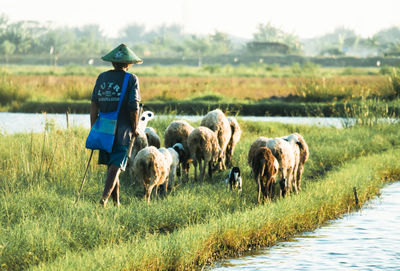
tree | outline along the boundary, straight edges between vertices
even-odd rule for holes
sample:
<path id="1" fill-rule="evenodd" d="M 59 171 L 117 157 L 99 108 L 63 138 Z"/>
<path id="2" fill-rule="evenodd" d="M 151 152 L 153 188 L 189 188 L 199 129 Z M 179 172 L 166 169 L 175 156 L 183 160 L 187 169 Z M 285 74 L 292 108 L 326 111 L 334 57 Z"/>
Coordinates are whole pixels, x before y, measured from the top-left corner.
<path id="1" fill-rule="evenodd" d="M 213 54 L 226 54 L 231 50 L 232 46 L 231 42 L 228 38 L 228 35 L 222 32 L 216 31 L 215 32 L 215 33 L 210 35 L 209 38 L 211 45 Z"/>
<path id="2" fill-rule="evenodd" d="M 8 65 L 9 56 L 13 54 L 16 48 L 16 46 L 11 42 L 7 40 L 4 40 L 0 45 L 0 50 L 3 55 L 4 53 L 6 65 Z"/>
<path id="3" fill-rule="evenodd" d="M 381 44 L 391 44 L 395 43 L 400 42 L 400 28 L 395 26 L 393 27 L 387 28 L 380 31 L 376 33 L 373 37 L 377 39 Z"/>
<path id="4" fill-rule="evenodd" d="M 302 45 L 299 40 L 298 37 L 293 34 L 289 34 L 284 32 L 283 30 L 276 27 L 271 24 L 271 21 L 266 24 L 259 24 L 257 28 L 257 32 L 253 33 L 253 41 L 256 42 L 280 43 L 288 45 L 291 52 L 298 53 L 302 51 Z"/>
<path id="5" fill-rule="evenodd" d="M 187 39 L 186 38 L 185 43 L 192 52 L 197 56 L 198 60 L 198 67 L 202 66 L 202 61 L 203 57 L 210 49 L 211 48 L 209 39 L 207 39 L 203 37 L 199 37 L 195 35 L 192 35 L 191 39 Z"/>
<path id="6" fill-rule="evenodd" d="M 121 38 L 127 42 L 134 44 L 139 43 L 144 41 L 145 27 L 146 26 L 142 24 L 138 24 L 134 23 L 135 24 L 130 24 L 124 27 L 121 32 Z"/>

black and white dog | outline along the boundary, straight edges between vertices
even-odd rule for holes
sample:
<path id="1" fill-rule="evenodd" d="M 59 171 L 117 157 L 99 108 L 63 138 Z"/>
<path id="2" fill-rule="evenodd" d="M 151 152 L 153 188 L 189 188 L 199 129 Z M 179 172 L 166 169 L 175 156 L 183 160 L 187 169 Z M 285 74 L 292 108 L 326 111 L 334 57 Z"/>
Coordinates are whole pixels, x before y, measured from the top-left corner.
<path id="1" fill-rule="evenodd" d="M 225 180 L 226 184 L 229 184 L 229 190 L 235 189 L 237 188 L 240 193 L 242 190 L 242 182 L 241 173 L 239 167 L 234 167 L 230 170 L 229 174 L 228 179 Z"/>

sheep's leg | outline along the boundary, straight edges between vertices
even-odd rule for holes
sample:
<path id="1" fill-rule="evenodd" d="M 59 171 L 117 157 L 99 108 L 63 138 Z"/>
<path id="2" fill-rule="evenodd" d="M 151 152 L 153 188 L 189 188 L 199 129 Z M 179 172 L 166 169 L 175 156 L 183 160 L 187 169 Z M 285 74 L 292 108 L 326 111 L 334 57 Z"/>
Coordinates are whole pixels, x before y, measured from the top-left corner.
<path id="1" fill-rule="evenodd" d="M 285 196 L 285 177 L 283 171 L 284 170 L 280 168 L 279 170 L 280 176 L 279 182 L 280 190 L 280 196 L 281 198 Z"/>
<path id="2" fill-rule="evenodd" d="M 190 164 L 189 162 L 184 162 L 182 165 L 182 170 L 184 173 L 184 175 L 182 175 L 182 180 L 187 182 L 189 180 L 189 176 Z"/>
<path id="3" fill-rule="evenodd" d="M 292 188 L 291 192 L 296 192 L 297 195 L 299 191 L 298 192 L 298 188 L 297 181 L 298 183 L 297 174 L 299 166 L 298 164 L 293 168 L 291 176 L 292 182 L 291 186 Z"/>
<path id="4" fill-rule="evenodd" d="M 197 168 L 198 164 L 196 160 L 193 161 L 194 169 L 194 178 L 196 182 L 197 180 Z"/>
<path id="5" fill-rule="evenodd" d="M 175 175 L 172 171 L 171 173 L 168 178 L 169 179 L 167 179 L 170 184 L 171 190 L 174 188 L 175 184 Z"/>
<path id="6" fill-rule="evenodd" d="M 153 188 L 157 185 L 153 184 L 149 186 L 147 192 L 147 200 L 148 204 L 150 204 L 150 200 Z M 146 197 L 145 198 L 146 200 Z"/>
<path id="7" fill-rule="evenodd" d="M 257 177 L 257 181 L 258 197 L 258 204 L 260 203 L 261 193 L 261 187 L 260 178 L 260 174 L 258 174 Z"/>
<path id="8" fill-rule="evenodd" d="M 209 161 L 208 164 L 208 173 L 211 178 L 213 173 L 212 165 L 212 161 Z"/>
<path id="9" fill-rule="evenodd" d="M 304 165 L 302 164 L 300 164 L 296 175 L 298 176 L 296 176 L 297 178 L 297 185 L 298 191 L 301 191 L 301 180 L 304 168 Z"/>
<path id="10" fill-rule="evenodd" d="M 168 188 L 168 184 L 169 180 L 168 179 L 170 178 L 167 178 L 164 183 L 163 185 L 164 187 L 164 196 L 168 195 L 167 194 Z"/>
<path id="11" fill-rule="evenodd" d="M 204 181 L 205 177 L 207 163 L 204 159 L 201 163 L 202 163 L 201 166 L 202 170 L 201 175 L 201 181 Z"/>
<path id="12" fill-rule="evenodd" d="M 225 151 L 224 153 L 221 160 L 222 166 L 222 170 L 226 170 L 226 156 Z"/>
<path id="13" fill-rule="evenodd" d="M 288 192 L 288 195 L 290 195 L 290 194 L 293 190 L 293 181 L 294 177 L 293 172 L 293 168 L 291 168 L 290 170 L 289 168 L 288 179 L 288 185 L 287 183 L 288 190 L 287 188 Z M 297 194 L 297 187 L 295 187 L 296 192 Z"/>

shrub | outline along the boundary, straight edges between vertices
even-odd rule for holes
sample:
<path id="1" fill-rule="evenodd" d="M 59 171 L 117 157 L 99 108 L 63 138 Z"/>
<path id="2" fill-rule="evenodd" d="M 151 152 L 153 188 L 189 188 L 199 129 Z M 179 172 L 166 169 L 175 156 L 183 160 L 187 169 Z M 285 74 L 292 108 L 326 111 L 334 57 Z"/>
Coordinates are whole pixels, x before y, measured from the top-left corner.
<path id="1" fill-rule="evenodd" d="M 396 96 L 400 96 L 400 75 L 396 69 L 394 68 L 393 67 L 393 72 L 391 73 L 390 80 L 391 83 L 394 91 L 395 91 Z"/>
<path id="2" fill-rule="evenodd" d="M 3 77 L 0 77 L 0 105 L 5 105 L 10 104 L 14 102 L 22 102 L 27 100 L 30 96 L 27 92 L 21 89 L 21 87 L 15 84 L 5 76 L 1 76 Z"/>

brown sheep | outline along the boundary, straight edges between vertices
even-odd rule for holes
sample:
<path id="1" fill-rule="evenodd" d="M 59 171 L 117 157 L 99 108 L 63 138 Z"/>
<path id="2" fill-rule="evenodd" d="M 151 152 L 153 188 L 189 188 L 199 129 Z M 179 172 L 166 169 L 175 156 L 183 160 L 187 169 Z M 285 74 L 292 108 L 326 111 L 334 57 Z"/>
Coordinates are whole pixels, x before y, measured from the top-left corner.
<path id="1" fill-rule="evenodd" d="M 197 163 L 200 167 L 201 180 L 204 180 L 205 175 L 206 165 L 208 165 L 208 170 L 209 176 L 212 176 L 213 166 L 219 159 L 221 150 L 219 146 L 217 136 L 213 131 L 206 127 L 200 126 L 192 131 L 188 138 L 188 144 L 191 156 L 193 160 L 193 164 L 195 168 L 195 180 L 197 180 Z M 203 166 L 200 165 L 203 160 Z"/>
<path id="2" fill-rule="evenodd" d="M 291 144 L 285 140 L 281 138 L 276 138 L 272 139 L 264 137 L 258 137 L 252 144 L 249 151 L 248 158 L 248 162 L 251 167 L 251 165 L 256 153 L 260 147 L 268 147 L 279 163 L 279 170 L 281 177 L 280 183 L 281 192 L 281 196 L 285 196 L 285 195 L 290 193 L 293 181 L 293 171 L 295 167 L 295 158 L 293 149 Z"/>
<path id="3" fill-rule="evenodd" d="M 166 129 L 164 135 L 164 142 L 166 148 L 173 147 L 176 143 L 181 143 L 183 147 L 183 153 L 180 154 L 180 163 L 178 171 L 183 173 L 183 177 L 187 182 L 188 177 L 191 159 L 190 155 L 190 151 L 188 147 L 187 141 L 190 134 L 194 129 L 187 121 L 183 120 L 177 120 L 170 123 Z"/>
<path id="4" fill-rule="evenodd" d="M 253 173 L 257 183 L 258 193 L 258 203 L 262 202 L 261 201 L 261 193 L 263 193 L 263 198 L 268 200 L 272 198 L 273 192 L 273 188 L 276 181 L 276 176 L 278 172 L 279 167 L 278 163 L 276 159 L 273 155 L 270 149 L 266 147 L 260 147 L 255 153 L 254 158 L 252 161 L 252 167 Z"/>

